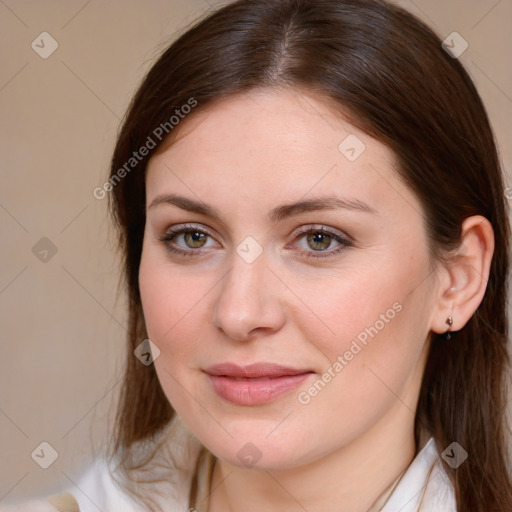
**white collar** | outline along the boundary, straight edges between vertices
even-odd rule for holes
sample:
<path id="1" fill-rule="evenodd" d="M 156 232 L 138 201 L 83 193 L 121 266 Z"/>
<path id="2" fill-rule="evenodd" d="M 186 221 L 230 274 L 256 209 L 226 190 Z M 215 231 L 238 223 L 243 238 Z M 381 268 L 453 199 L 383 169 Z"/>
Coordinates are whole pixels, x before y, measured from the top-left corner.
<path id="1" fill-rule="evenodd" d="M 452 484 L 442 466 L 440 458 L 436 449 L 435 441 L 432 436 L 413 460 L 403 475 L 381 511 L 382 512 L 457 512 Z"/>
<path id="2" fill-rule="evenodd" d="M 157 440 L 167 440 L 152 461 L 142 469 L 131 473 L 136 480 L 135 489 L 158 503 L 165 511 L 179 511 L 188 510 L 191 486 L 198 468 L 198 486 L 200 490 L 208 489 L 210 473 L 203 467 L 196 468 L 202 446 L 177 415 L 160 433 Z M 401 477 L 381 510 L 383 512 L 457 512 L 452 485 L 442 466 L 433 438 L 430 438 L 414 459 Z M 96 507 L 91 507 L 91 501 L 104 512 L 139 512 L 145 509 L 130 498 L 119 488 L 112 475 L 116 475 L 115 469 L 104 462 L 97 461 L 78 481 L 76 488 L 70 490 L 75 496 L 80 505 L 81 512 L 97 511 Z M 133 462 L 140 461 L 147 453 L 148 443 L 142 442 L 134 452 Z M 201 464 L 208 465 L 208 457 L 201 457 Z"/>

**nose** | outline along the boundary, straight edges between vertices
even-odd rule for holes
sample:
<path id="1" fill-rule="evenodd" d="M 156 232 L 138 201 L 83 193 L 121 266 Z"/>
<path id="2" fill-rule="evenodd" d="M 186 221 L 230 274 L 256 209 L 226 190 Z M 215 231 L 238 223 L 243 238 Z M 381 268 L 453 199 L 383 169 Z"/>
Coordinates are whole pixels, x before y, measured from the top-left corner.
<path id="1" fill-rule="evenodd" d="M 217 288 L 218 297 L 216 297 L 213 318 L 214 325 L 228 337 L 236 341 L 245 341 L 252 338 L 258 334 L 271 334 L 280 330 L 285 323 L 286 317 L 282 300 L 283 285 L 269 268 L 263 254 L 252 263 L 248 263 L 235 254 L 232 267 Z"/>

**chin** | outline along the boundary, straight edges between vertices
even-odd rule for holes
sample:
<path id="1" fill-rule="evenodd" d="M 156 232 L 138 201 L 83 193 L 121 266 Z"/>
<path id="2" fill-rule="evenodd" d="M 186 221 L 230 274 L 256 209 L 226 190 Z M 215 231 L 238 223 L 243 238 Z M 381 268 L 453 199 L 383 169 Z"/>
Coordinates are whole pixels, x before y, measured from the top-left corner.
<path id="1" fill-rule="evenodd" d="M 290 469 L 305 464 L 314 460 L 316 451 L 308 442 L 299 440 L 296 432 L 282 430 L 281 435 L 268 434 L 280 422 L 273 422 L 269 429 L 270 421 L 266 426 L 263 433 L 255 430 L 253 425 L 249 426 L 246 422 L 246 428 L 239 424 L 232 438 L 226 434 L 223 438 L 216 437 L 211 439 L 211 433 L 199 432 L 196 435 L 201 441 L 216 457 L 233 466 L 243 469 L 255 469 L 277 471 Z"/>

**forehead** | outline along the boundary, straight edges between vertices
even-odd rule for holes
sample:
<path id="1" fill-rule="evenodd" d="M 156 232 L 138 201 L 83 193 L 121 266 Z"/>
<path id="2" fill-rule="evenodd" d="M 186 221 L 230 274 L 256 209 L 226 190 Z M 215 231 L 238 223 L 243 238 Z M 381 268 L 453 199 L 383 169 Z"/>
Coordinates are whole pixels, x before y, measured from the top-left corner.
<path id="1" fill-rule="evenodd" d="M 271 208 L 274 203 L 311 196 L 337 193 L 362 199 L 376 208 L 403 208 L 407 202 L 417 202 L 412 194 L 398 178 L 394 156 L 388 148 L 352 125 L 336 110 L 320 97 L 297 90 L 264 89 L 236 95 L 199 110 L 182 121 L 176 134 L 149 162 L 147 178 L 147 200 L 162 192 L 191 193 L 213 202 L 225 203 L 226 196 L 231 197 L 231 201 L 246 200 L 246 206 Z"/>

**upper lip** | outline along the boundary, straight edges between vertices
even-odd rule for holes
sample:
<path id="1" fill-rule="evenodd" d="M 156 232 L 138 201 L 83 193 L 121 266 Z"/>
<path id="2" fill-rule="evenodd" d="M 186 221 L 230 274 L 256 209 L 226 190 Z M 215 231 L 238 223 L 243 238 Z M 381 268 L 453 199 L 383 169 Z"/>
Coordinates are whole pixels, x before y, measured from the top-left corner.
<path id="1" fill-rule="evenodd" d="M 312 372 L 308 369 L 301 369 L 288 367 L 268 362 L 263 362 L 240 366 L 236 364 L 228 362 L 212 365 L 204 371 L 211 376 L 222 376 L 236 378 L 252 378 L 271 377 L 275 378 L 279 377 L 299 375 Z"/>

